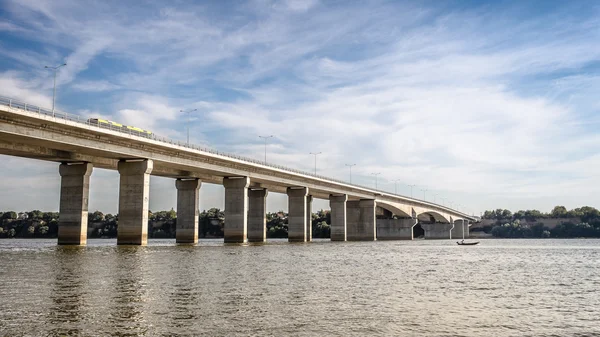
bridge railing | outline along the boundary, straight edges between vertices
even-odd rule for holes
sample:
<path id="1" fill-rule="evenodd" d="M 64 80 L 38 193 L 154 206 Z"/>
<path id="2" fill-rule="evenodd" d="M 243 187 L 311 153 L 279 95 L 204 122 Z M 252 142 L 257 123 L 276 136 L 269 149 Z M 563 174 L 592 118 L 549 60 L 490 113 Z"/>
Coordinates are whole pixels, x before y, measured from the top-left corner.
<path id="1" fill-rule="evenodd" d="M 40 114 L 41 115 L 50 116 L 55 118 L 87 125 L 88 126 L 102 129 L 106 129 L 122 133 L 154 140 L 195 150 L 231 158 L 245 162 L 273 168 L 293 173 L 316 178 L 327 181 L 339 183 L 363 189 L 394 195 L 451 210 L 451 209 L 445 206 L 418 199 L 410 198 L 404 195 L 381 190 L 366 186 L 355 184 L 350 184 L 349 182 L 334 178 L 283 166 L 254 159 L 234 154 L 218 151 L 214 149 L 189 143 L 179 141 L 156 135 L 154 133 L 149 134 L 130 129 L 126 129 L 109 124 L 97 123 L 92 122 L 88 119 L 76 114 L 70 114 L 65 112 L 44 108 L 16 100 L 8 97 L 0 96 L 0 104 L 6 106 Z"/>

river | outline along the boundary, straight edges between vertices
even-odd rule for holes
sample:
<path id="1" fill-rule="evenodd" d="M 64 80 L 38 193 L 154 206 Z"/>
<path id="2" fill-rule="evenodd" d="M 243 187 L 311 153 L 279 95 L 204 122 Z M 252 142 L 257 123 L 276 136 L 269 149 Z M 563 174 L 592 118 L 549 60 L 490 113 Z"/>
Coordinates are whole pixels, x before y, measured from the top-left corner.
<path id="1" fill-rule="evenodd" d="M 0 240 L 0 336 L 378 336 L 600 336 L 600 240 L 483 240 L 479 246 L 459 247 L 452 241 L 426 241 L 332 242 L 320 240 L 307 244 L 289 244 L 283 239 L 257 245 L 226 245 L 218 240 L 202 240 L 198 246 L 176 246 L 173 240 L 150 240 L 148 247 L 118 247 L 115 240 L 89 240 L 87 247 L 57 247 L 55 240 L 16 240 Z"/>

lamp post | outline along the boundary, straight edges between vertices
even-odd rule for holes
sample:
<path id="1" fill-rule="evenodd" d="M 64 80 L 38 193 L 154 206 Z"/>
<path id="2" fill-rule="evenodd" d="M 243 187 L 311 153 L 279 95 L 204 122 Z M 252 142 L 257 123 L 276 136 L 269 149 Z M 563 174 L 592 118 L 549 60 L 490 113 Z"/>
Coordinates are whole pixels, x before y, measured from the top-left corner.
<path id="1" fill-rule="evenodd" d="M 350 183 L 352 183 L 352 167 L 357 165 L 355 164 L 345 164 L 345 166 L 349 167 L 350 175 Z"/>
<path id="2" fill-rule="evenodd" d="M 196 109 L 192 109 L 188 110 L 180 110 L 181 113 L 186 113 L 187 115 L 187 143 L 189 146 L 190 128 L 190 113 L 198 110 Z"/>
<path id="3" fill-rule="evenodd" d="M 434 203 L 436 203 L 436 198 L 438 194 L 439 193 L 435 193 L 434 196 Z"/>
<path id="4" fill-rule="evenodd" d="M 317 171 L 317 155 L 322 154 L 322 152 L 320 152 L 314 153 L 310 152 L 311 155 L 314 155 L 314 173 L 316 177 Z"/>
<path id="5" fill-rule="evenodd" d="M 54 115 L 55 107 L 56 87 L 56 76 L 58 69 L 62 67 L 68 65 L 65 63 L 55 67 L 45 66 L 45 68 L 53 70 L 54 74 L 54 80 L 53 97 L 52 108 L 52 112 Z"/>
<path id="6" fill-rule="evenodd" d="M 266 155 L 267 139 L 274 137 L 272 136 L 274 135 L 271 135 L 267 136 L 260 136 L 258 137 L 264 139 L 264 161 L 265 165 L 267 162 Z"/>
<path id="7" fill-rule="evenodd" d="M 402 180 L 401 179 L 398 179 L 394 180 L 395 193 L 396 195 L 398 194 L 397 189 L 397 185 L 398 181 Z"/>
<path id="8" fill-rule="evenodd" d="M 425 202 L 426 200 L 426 192 L 429 190 L 425 189 L 421 189 L 421 191 L 423 191 L 424 198 L 423 199 Z"/>
<path id="9" fill-rule="evenodd" d="M 372 173 L 370 174 L 375 176 L 375 187 L 376 191 L 378 189 L 377 182 L 378 178 L 377 180 L 378 177 L 377 176 L 381 174 L 380 172 L 378 173 Z"/>
<path id="10" fill-rule="evenodd" d="M 411 198 L 413 198 L 413 187 L 414 187 L 418 186 L 416 185 L 412 184 L 414 185 L 408 185 L 410 188 L 411 193 L 410 194 Z"/>

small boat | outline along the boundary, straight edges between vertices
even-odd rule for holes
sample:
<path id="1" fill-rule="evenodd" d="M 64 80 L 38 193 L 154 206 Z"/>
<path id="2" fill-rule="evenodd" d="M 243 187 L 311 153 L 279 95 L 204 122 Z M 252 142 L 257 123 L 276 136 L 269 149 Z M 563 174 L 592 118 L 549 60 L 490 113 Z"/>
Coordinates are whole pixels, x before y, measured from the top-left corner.
<path id="1" fill-rule="evenodd" d="M 479 241 L 475 242 L 465 242 L 465 233 L 464 229 L 465 227 L 464 220 L 462 220 L 462 241 L 458 242 L 459 241 L 455 242 L 459 245 L 465 245 L 469 246 L 471 245 L 475 245 L 479 244 Z"/>
<path id="2" fill-rule="evenodd" d="M 455 242 L 459 245 L 475 245 L 479 244 L 479 241 L 475 242 L 457 242 L 459 241 Z"/>

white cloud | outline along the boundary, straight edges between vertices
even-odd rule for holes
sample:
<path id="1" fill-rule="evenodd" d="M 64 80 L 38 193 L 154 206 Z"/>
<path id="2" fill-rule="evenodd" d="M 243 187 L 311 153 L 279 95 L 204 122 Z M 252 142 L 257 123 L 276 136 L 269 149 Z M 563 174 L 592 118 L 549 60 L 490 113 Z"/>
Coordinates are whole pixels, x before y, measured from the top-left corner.
<path id="1" fill-rule="evenodd" d="M 98 81 L 81 81 L 73 84 L 71 87 L 73 90 L 87 92 L 96 92 L 113 91 L 121 88 L 120 86 L 109 82 L 105 80 Z"/>
<path id="2" fill-rule="evenodd" d="M 42 94 L 38 89 L 37 85 L 29 81 L 23 79 L 23 74 L 12 71 L 8 71 L 0 74 L 0 88 L 2 88 L 2 96 L 19 100 L 27 103 L 45 107 L 51 106 L 53 97 Z"/>

